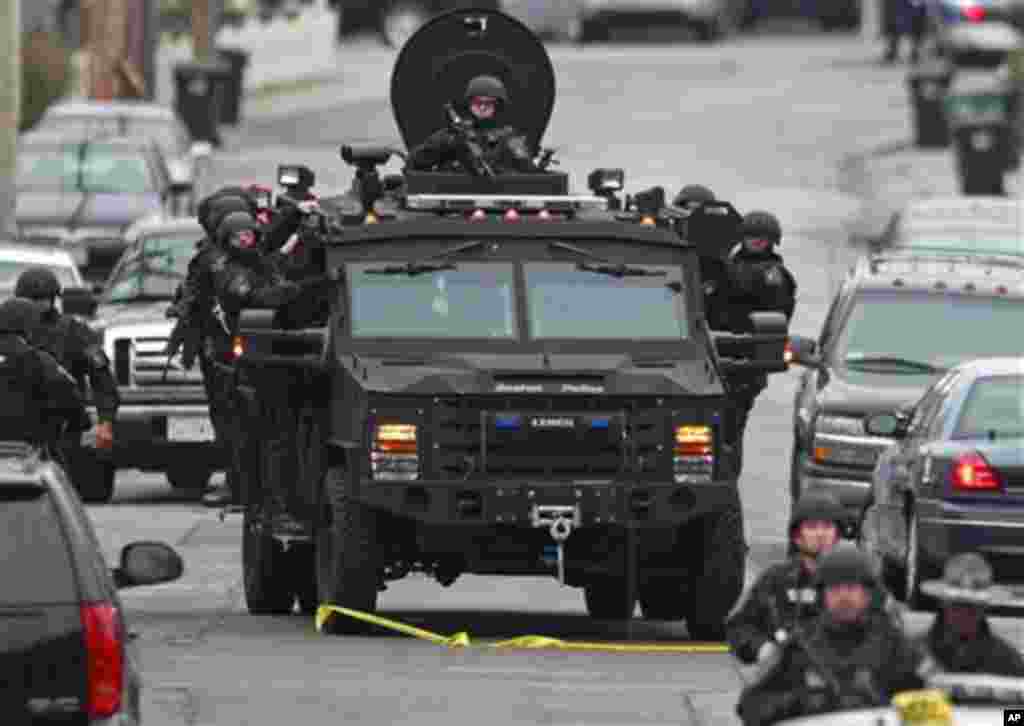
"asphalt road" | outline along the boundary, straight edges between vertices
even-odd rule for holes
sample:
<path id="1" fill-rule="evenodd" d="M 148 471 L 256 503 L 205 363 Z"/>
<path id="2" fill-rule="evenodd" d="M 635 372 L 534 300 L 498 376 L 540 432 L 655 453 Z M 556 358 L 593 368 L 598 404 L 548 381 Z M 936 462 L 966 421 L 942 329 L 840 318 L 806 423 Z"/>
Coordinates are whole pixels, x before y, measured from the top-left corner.
<path id="1" fill-rule="evenodd" d="M 202 726 L 353 723 L 394 724 L 730 724 L 743 675 L 727 654 L 646 654 L 449 650 L 400 635 L 347 638 L 319 638 L 310 618 L 248 617 L 240 589 L 239 518 L 220 523 L 213 512 L 174 496 L 159 477 L 124 474 L 113 504 L 91 509 L 112 560 L 120 546 L 134 539 L 162 539 L 180 547 L 188 568 L 181 582 L 123 595 L 141 644 L 148 682 L 145 703 L 147 724 Z M 793 333 L 816 335 L 833 291 L 855 253 L 844 240 L 861 213 L 862 168 L 850 155 L 909 138 L 901 70 L 875 65 L 877 50 L 844 35 L 775 39 L 746 39 L 714 47 L 658 46 L 553 49 L 560 95 L 546 141 L 560 150 L 561 166 L 580 182 L 594 166 L 623 166 L 631 189 L 662 183 L 672 195 L 685 183 L 705 183 L 743 211 L 764 207 L 780 215 L 786 234 L 781 248 L 801 285 Z M 578 640 L 686 641 L 685 627 L 638 621 L 617 629 L 586 618 L 581 591 L 561 588 L 554 580 L 465 577 L 448 589 L 418 577 L 395 583 L 381 596 L 382 611 L 444 635 L 466 630 L 474 639 L 538 634 Z M 398 141 L 384 87 L 367 89 L 365 78 L 353 102 L 342 101 L 349 81 L 281 101 L 274 117 L 254 118 L 231 136 L 217 163 L 217 182 L 271 181 L 278 163 L 307 163 L 316 170 L 322 191 L 348 186 L 350 176 L 337 155 L 339 143 Z M 799 372 L 777 375 L 756 406 L 748 428 L 742 486 L 752 574 L 783 555 L 793 395 Z M 377 79 L 389 77 L 385 66 L 372 69 Z"/>

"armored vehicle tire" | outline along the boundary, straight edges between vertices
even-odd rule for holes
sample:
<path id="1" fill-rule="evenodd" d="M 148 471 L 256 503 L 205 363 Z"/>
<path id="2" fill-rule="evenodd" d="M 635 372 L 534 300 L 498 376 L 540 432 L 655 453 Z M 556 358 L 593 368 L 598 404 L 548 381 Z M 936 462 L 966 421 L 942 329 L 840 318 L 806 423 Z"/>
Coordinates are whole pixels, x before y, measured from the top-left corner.
<path id="1" fill-rule="evenodd" d="M 635 599 L 630 600 L 627 593 L 628 585 L 626 578 L 620 577 L 604 577 L 590 582 L 584 588 L 584 593 L 586 608 L 591 617 L 600 620 L 628 620 L 632 618 L 636 603 Z"/>
<path id="2" fill-rule="evenodd" d="M 376 530 L 376 516 L 371 509 L 348 496 L 345 470 L 339 467 L 331 467 L 325 476 L 315 532 L 316 562 L 316 576 L 320 603 L 336 605 L 363 612 L 372 612 L 376 609 L 378 588 L 377 568 L 374 553 Z M 335 615 L 324 623 L 324 632 L 335 634 L 356 634 L 365 632 L 366 628 L 359 620 Z"/>
<path id="3" fill-rule="evenodd" d="M 203 492 L 208 486 L 212 471 L 208 466 L 191 463 L 174 464 L 168 468 L 165 475 L 168 482 L 174 490 L 199 493 Z"/>
<path id="4" fill-rule="evenodd" d="M 289 577 L 290 571 L 282 544 L 272 537 L 268 528 L 263 526 L 260 508 L 252 506 L 246 508 L 244 515 L 242 556 L 243 562 L 243 581 L 248 611 L 254 615 L 286 615 L 291 613 L 294 601 L 292 584 Z"/>
<path id="5" fill-rule="evenodd" d="M 647 619 L 668 621 L 681 620 L 686 617 L 685 603 L 685 583 L 681 583 L 671 580 L 655 580 L 644 584 L 639 589 L 639 603 L 643 617 Z"/>
<path id="6" fill-rule="evenodd" d="M 742 512 L 737 504 L 723 511 L 706 516 L 694 529 L 693 548 L 695 567 L 685 601 L 687 628 L 693 640 L 720 641 L 725 639 L 725 620 L 743 591 L 747 548 L 744 537 Z"/>

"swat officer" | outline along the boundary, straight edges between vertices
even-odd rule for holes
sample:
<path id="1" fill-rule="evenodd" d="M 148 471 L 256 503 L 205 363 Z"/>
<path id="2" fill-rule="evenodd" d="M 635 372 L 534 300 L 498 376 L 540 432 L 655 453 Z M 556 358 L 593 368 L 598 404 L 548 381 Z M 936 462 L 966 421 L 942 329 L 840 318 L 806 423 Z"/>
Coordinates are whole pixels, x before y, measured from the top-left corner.
<path id="1" fill-rule="evenodd" d="M 815 581 L 822 607 L 820 615 L 796 628 L 783 647 L 778 659 L 741 693 L 736 710 L 746 726 L 763 726 L 787 719 L 850 709 L 886 707 L 896 692 L 923 688 L 927 678 L 936 672 L 934 661 L 908 638 L 880 608 L 885 593 L 877 581 L 870 560 L 853 544 L 841 544 L 836 546 L 819 564 Z"/>
<path id="2" fill-rule="evenodd" d="M 802 496 L 793 510 L 789 525 L 789 537 L 797 552 L 787 560 L 765 570 L 727 621 L 727 639 L 736 657 L 745 664 L 768 662 L 779 653 L 789 634 L 798 621 L 818 615 L 819 607 L 814 586 L 814 579 L 819 559 L 833 548 L 839 540 L 846 515 L 839 501 L 829 493 L 811 490 Z"/>
<path id="3" fill-rule="evenodd" d="M 526 138 L 511 126 L 501 124 L 501 117 L 510 102 L 506 88 L 499 78 L 484 75 L 473 78 L 467 85 L 461 104 L 471 117 L 465 129 L 458 129 L 450 127 L 437 131 L 410 153 L 408 162 L 410 169 L 424 171 L 440 170 L 472 172 L 480 168 L 479 160 L 473 157 L 478 153 L 494 172 L 535 172 L 537 168 L 533 160 L 535 155 L 528 147 Z"/>
<path id="4" fill-rule="evenodd" d="M 15 297 L 0 304 L 0 440 L 23 441 L 52 452 L 57 437 L 62 433 L 80 433 L 89 429 L 91 423 L 75 380 L 51 355 L 31 345 L 31 334 L 39 327 L 42 309 L 32 300 Z"/>
<path id="5" fill-rule="evenodd" d="M 691 211 L 704 203 L 716 201 L 716 197 L 712 190 L 704 186 L 695 184 L 684 186 L 673 200 L 673 205 L 685 211 Z"/>
<path id="6" fill-rule="evenodd" d="M 919 642 L 936 660 L 942 669 L 949 672 L 998 675 L 1012 677 L 1024 677 L 1024 659 L 1015 647 L 991 631 L 986 614 L 987 604 L 993 592 L 993 570 L 984 557 L 976 553 L 965 553 L 953 557 L 946 563 L 942 580 L 925 581 L 921 586 L 922 591 L 939 599 L 941 608 L 932 625 Z"/>
<path id="7" fill-rule="evenodd" d="M 252 215 L 246 212 L 233 212 L 224 217 L 217 232 L 216 244 L 205 248 L 201 266 L 208 277 L 204 284 L 210 291 L 215 302 L 215 324 L 208 328 L 204 341 L 204 353 L 201 359 L 207 367 L 203 375 L 211 380 L 210 388 L 224 406 L 230 417 L 226 423 L 228 444 L 235 459 L 234 472 L 239 473 L 252 462 L 238 460 L 252 449 L 252 442 L 246 437 L 257 434 L 238 424 L 243 423 L 243 414 L 238 408 L 234 385 L 232 338 L 237 332 L 240 314 L 246 307 L 269 308 L 283 308 L 307 294 L 317 294 L 330 280 L 328 276 L 309 277 L 298 283 L 286 280 L 277 268 L 266 261 L 259 244 L 260 226 Z M 271 491 L 275 511 L 273 515 L 283 530 L 297 526 L 287 515 L 286 494 L 284 473 L 269 472 L 266 478 Z M 272 467 L 283 462 L 294 453 L 289 449 L 290 433 L 272 425 L 261 443 L 269 449 L 267 460 Z M 232 499 L 238 499 L 237 485 L 231 493 Z"/>
<path id="8" fill-rule="evenodd" d="M 784 264 L 783 258 L 774 251 L 781 242 L 782 232 L 780 222 L 773 214 L 763 211 L 753 211 L 744 216 L 742 227 L 742 240 L 731 253 L 727 262 L 728 274 L 728 305 L 723 307 L 727 312 L 729 330 L 736 333 L 754 333 L 749 314 L 757 312 L 781 312 L 790 322 L 795 308 L 797 284 L 794 278 Z M 767 375 L 763 373 L 738 373 L 730 376 L 731 394 L 738 403 L 735 425 L 736 440 L 741 448 L 748 418 L 757 398 L 767 385 Z"/>
<path id="9" fill-rule="evenodd" d="M 97 410 L 96 449 L 109 450 L 113 444 L 113 425 L 120 403 L 118 388 L 109 361 L 97 336 L 89 327 L 71 316 L 63 315 L 57 307 L 57 299 L 62 295 L 62 288 L 55 274 L 47 267 L 33 267 L 24 271 L 17 280 L 14 293 L 16 297 L 29 299 L 37 303 L 42 310 L 38 328 L 31 333 L 33 343 L 51 354 L 65 370 L 71 373 L 84 393 L 88 384 Z"/>

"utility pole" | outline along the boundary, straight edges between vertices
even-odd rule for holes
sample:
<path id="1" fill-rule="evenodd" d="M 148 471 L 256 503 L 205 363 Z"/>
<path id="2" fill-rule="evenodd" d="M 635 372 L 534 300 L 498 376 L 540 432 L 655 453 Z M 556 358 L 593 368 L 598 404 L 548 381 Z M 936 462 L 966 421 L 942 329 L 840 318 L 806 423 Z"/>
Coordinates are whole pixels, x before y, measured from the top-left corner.
<path id="1" fill-rule="evenodd" d="M 5 39 L 1 46 L 9 49 L 0 55 L 0 204 L 0 234 L 14 235 L 16 229 L 15 214 L 16 191 L 15 178 L 17 167 L 17 141 L 21 112 L 21 43 L 20 0 L 0 0 L 0 27 Z"/>
<path id="2" fill-rule="evenodd" d="M 212 44 L 210 0 L 193 0 L 191 20 L 192 28 L 193 52 L 194 60 L 202 62 L 212 60 Z"/>

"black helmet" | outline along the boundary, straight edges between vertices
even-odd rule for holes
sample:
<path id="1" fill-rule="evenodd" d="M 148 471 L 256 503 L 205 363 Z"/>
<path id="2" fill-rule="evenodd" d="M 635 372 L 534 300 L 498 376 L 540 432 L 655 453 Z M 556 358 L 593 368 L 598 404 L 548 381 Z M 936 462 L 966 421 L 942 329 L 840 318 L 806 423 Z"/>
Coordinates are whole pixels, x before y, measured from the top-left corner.
<path id="1" fill-rule="evenodd" d="M 769 240 L 778 245 L 781 241 L 782 233 L 781 224 L 776 216 L 768 212 L 759 210 L 750 212 L 743 217 L 742 234 L 745 238 L 753 237 Z"/>
<path id="2" fill-rule="evenodd" d="M 838 499 L 833 495 L 825 491 L 811 490 L 800 497 L 793 508 L 789 524 L 789 531 L 791 535 L 796 528 L 805 521 L 818 520 L 835 522 L 836 526 L 842 530 L 846 520 L 846 513 Z"/>
<path id="3" fill-rule="evenodd" d="M 874 566 L 870 558 L 856 546 L 850 543 L 840 543 L 821 559 L 818 565 L 815 581 L 818 587 L 823 588 L 838 584 L 862 584 L 875 589 L 878 585 Z"/>
<path id="4" fill-rule="evenodd" d="M 715 194 L 707 187 L 700 185 L 687 185 L 681 189 L 673 201 L 673 205 L 679 207 L 685 207 L 692 203 L 699 203 L 716 201 Z"/>
<path id="5" fill-rule="evenodd" d="M 35 266 L 24 271 L 17 279 L 14 293 L 17 297 L 35 300 L 51 300 L 61 295 L 62 290 L 60 282 L 52 270 L 41 266 Z"/>
<path id="6" fill-rule="evenodd" d="M 235 211 L 225 215 L 217 229 L 216 240 L 218 244 L 234 251 L 245 253 L 252 252 L 259 248 L 251 247 L 240 247 L 235 242 L 237 234 L 247 230 L 258 234 L 260 227 L 257 221 L 250 213 L 242 211 Z"/>
<path id="7" fill-rule="evenodd" d="M 39 304 L 29 299 L 17 297 L 7 299 L 0 306 L 0 334 L 13 334 L 28 337 L 37 327 L 40 323 L 42 315 L 42 310 Z"/>
<path id="8" fill-rule="evenodd" d="M 493 76 L 484 75 L 473 78 L 467 85 L 464 95 L 464 99 L 467 103 L 472 98 L 478 96 L 483 96 L 495 98 L 501 106 L 509 102 L 508 94 L 505 87 L 501 80 Z"/>
<path id="9" fill-rule="evenodd" d="M 200 224 L 212 239 L 215 235 L 221 220 L 229 213 L 239 211 L 247 211 L 254 215 L 258 212 L 258 207 L 256 201 L 248 190 L 241 187 L 225 187 L 202 200 L 197 208 L 197 217 Z"/>

